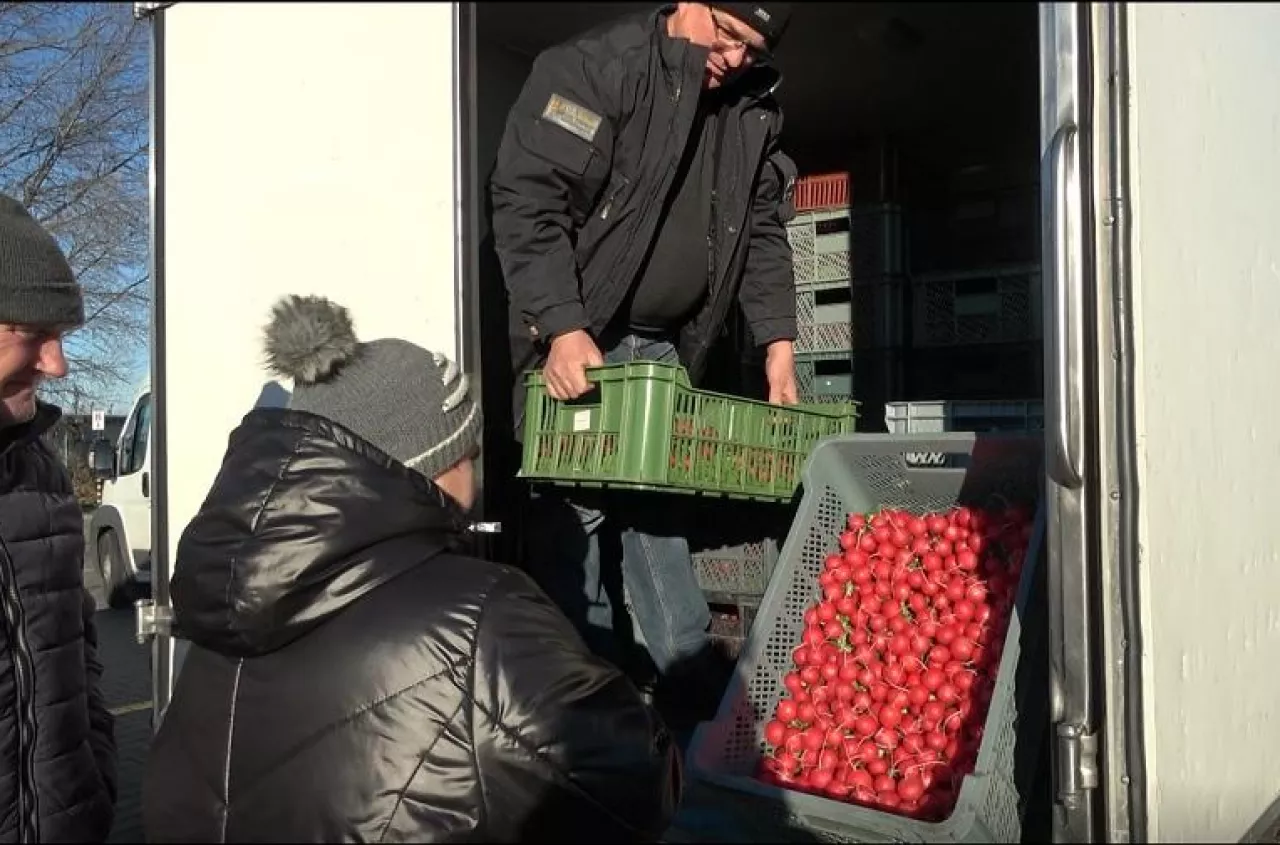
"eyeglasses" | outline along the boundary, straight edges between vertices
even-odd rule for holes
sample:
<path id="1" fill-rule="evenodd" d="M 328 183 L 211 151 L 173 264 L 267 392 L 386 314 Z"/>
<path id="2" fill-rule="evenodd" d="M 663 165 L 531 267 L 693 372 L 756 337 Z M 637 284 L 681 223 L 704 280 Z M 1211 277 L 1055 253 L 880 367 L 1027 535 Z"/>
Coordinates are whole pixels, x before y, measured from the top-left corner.
<path id="1" fill-rule="evenodd" d="M 714 10 L 709 10 L 715 30 L 715 36 L 716 44 L 723 48 L 724 52 L 731 52 L 739 49 L 743 49 L 748 60 L 754 62 L 768 60 L 768 55 L 767 51 L 752 44 L 737 35 L 727 27 L 719 14 Z"/>

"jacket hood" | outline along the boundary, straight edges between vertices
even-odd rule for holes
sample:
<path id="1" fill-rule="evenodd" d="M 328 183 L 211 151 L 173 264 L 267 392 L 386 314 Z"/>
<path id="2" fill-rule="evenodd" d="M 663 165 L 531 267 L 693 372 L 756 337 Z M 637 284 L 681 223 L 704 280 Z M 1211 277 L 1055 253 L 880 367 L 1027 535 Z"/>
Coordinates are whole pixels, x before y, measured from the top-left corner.
<path id="1" fill-rule="evenodd" d="M 280 649 L 391 579 L 451 548 L 461 537 L 467 523 L 460 507 L 433 483 L 333 421 L 311 414 L 281 408 L 252 410 L 231 435 L 222 466 L 203 505 L 180 539 L 171 587 L 176 626 L 183 637 L 215 652 L 238 657 L 261 655 Z"/>

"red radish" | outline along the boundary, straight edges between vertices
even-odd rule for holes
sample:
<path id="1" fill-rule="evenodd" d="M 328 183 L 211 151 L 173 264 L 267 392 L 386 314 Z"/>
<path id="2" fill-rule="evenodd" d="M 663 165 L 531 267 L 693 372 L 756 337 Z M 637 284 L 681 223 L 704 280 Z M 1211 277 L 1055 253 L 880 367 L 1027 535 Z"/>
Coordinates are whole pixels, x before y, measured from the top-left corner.
<path id="1" fill-rule="evenodd" d="M 940 821 L 952 813 L 962 778 L 976 765 L 1010 616 L 1032 532 L 1029 509 L 1002 504 L 993 511 L 962 505 L 943 513 L 916 513 L 887 508 L 872 514 L 850 514 L 815 578 L 821 599 L 805 609 L 792 669 L 781 678 L 782 697 L 762 732 L 767 752 L 757 777 L 780 788 L 801 790 L 923 820 Z"/>

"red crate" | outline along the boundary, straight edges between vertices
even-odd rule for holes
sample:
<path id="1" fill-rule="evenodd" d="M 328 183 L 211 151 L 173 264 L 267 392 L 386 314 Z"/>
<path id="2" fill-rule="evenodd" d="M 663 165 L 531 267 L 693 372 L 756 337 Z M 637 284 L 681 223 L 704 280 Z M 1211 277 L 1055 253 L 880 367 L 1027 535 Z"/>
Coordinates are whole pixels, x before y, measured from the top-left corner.
<path id="1" fill-rule="evenodd" d="M 794 197 L 794 207 L 798 213 L 827 209 L 849 207 L 849 172 L 836 173 L 811 175 L 798 179 L 795 184 Z"/>

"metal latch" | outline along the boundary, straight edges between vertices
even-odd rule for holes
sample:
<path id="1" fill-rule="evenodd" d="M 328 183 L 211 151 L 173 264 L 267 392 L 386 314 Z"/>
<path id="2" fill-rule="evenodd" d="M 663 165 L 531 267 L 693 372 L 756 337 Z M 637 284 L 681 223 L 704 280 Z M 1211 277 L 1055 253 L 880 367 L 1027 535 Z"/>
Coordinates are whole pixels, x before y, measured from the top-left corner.
<path id="1" fill-rule="evenodd" d="M 1061 803 L 1068 808 L 1076 806 L 1081 799 L 1083 790 L 1097 789 L 1099 783 L 1096 733 L 1086 733 L 1080 725 L 1060 722 L 1057 727 L 1058 796 Z"/>
<path id="2" fill-rule="evenodd" d="M 502 531 L 502 526 L 500 522 L 474 522 L 469 524 L 468 529 L 469 532 L 479 534 L 500 534 Z"/>
<path id="3" fill-rule="evenodd" d="M 168 635 L 171 631 L 173 616 L 171 608 L 167 607 L 157 607 L 151 599 L 142 599 L 135 602 L 136 622 L 136 639 L 139 645 L 145 645 L 157 635 Z"/>

